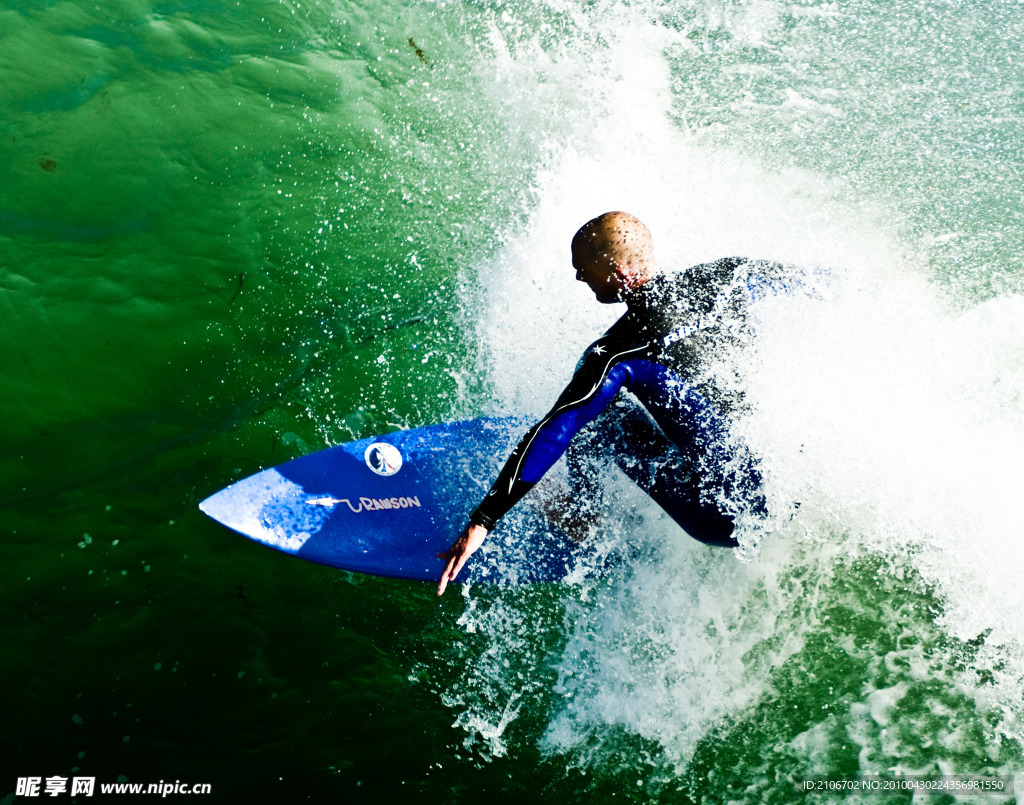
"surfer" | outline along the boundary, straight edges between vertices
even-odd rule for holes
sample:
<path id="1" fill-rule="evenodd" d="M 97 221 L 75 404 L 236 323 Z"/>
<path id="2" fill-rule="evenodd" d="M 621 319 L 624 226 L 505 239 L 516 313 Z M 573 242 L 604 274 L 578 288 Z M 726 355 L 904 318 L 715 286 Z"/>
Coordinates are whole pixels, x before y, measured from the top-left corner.
<path id="1" fill-rule="evenodd" d="M 693 267 L 684 272 L 661 272 L 655 266 L 652 236 L 642 221 L 625 212 L 608 212 L 586 223 L 572 239 L 571 252 L 577 280 L 587 284 L 601 304 L 626 302 L 627 312 L 584 353 L 573 376 L 549 413 L 529 430 L 512 453 L 486 497 L 471 514 L 469 524 L 441 559 L 447 562 L 437 590 L 440 596 L 500 519 L 530 490 L 565 452 L 574 484 L 572 499 L 593 501 L 601 496 L 600 465 L 611 459 L 693 537 L 709 545 L 736 547 L 735 518 L 741 510 L 764 512 L 757 461 L 747 448 L 731 439 L 727 415 L 739 401 L 706 365 L 709 358 L 748 334 L 745 309 L 758 289 L 782 274 L 782 265 L 731 257 Z"/>

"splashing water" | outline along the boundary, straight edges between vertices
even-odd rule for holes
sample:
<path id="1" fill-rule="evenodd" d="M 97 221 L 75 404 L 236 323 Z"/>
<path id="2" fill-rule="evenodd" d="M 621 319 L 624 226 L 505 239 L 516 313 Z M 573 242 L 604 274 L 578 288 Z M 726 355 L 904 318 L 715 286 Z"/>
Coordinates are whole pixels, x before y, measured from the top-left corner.
<path id="1" fill-rule="evenodd" d="M 641 520 L 606 524 L 607 538 L 648 543 L 644 558 L 605 579 L 569 587 L 552 602 L 564 624 L 565 641 L 541 651 L 532 632 L 538 603 L 520 593 L 471 593 L 461 624 L 488 639 L 486 651 L 456 686 L 461 692 L 488 678 L 490 696 L 447 694 L 462 726 L 500 754 L 522 705 L 516 681 L 504 668 L 526 664 L 543 718 L 532 730 L 543 751 L 584 769 L 608 769 L 641 738 L 652 769 L 649 784 L 702 790 L 699 776 L 757 781 L 744 797 L 793 789 L 802 774 L 995 772 L 1013 770 L 1021 733 L 1020 680 L 1024 671 L 1019 584 L 1024 558 L 1017 546 L 1024 505 L 1015 490 L 1024 482 L 1024 296 L 978 296 L 961 265 L 957 284 L 947 284 L 950 240 L 980 236 L 934 234 L 939 220 L 906 180 L 897 192 L 877 179 L 885 173 L 867 140 L 821 161 L 834 121 L 852 116 L 866 96 L 844 82 L 860 74 L 854 57 L 825 104 L 805 98 L 806 89 L 776 85 L 776 104 L 758 105 L 770 72 L 789 71 L 793 86 L 822 81 L 807 64 L 786 61 L 788 48 L 808 49 L 821 34 L 836 39 L 846 13 L 763 2 L 741 6 L 651 6 L 571 12 L 582 33 L 556 52 L 529 38 L 502 47 L 502 85 L 544 86 L 544 99 L 515 98 L 527 115 L 556 97 L 570 99 L 532 187 L 537 204 L 524 222 L 510 229 L 465 299 L 496 410 L 545 411 L 568 377 L 577 356 L 621 311 L 600 309 L 573 280 L 567 245 L 577 226 L 604 209 L 628 209 L 651 225 L 661 266 L 675 270 L 706 259 L 737 254 L 830 269 L 832 280 L 821 295 L 777 297 L 757 304 L 757 345 L 730 360 L 742 368 L 752 409 L 735 426 L 763 457 L 768 499 L 786 514 L 760 550 L 747 545 L 746 563 L 692 542 L 638 493 L 622 490 L 619 504 Z M 785 118 L 813 158 L 787 166 L 747 148 L 758 125 L 768 126 L 778 144 Z M 970 190 L 928 163 L 914 181 L 943 183 L 953 202 Z M 723 63 L 747 92 L 725 95 L 712 71 Z M 701 102 L 704 130 L 679 124 L 678 111 Z M 887 110 L 893 132 L 913 123 L 899 105 Z M 785 756 L 793 768 L 780 783 L 769 769 Z M 541 693 L 536 686 L 554 670 L 558 681 Z M 588 100 L 581 113 L 567 85 Z"/>

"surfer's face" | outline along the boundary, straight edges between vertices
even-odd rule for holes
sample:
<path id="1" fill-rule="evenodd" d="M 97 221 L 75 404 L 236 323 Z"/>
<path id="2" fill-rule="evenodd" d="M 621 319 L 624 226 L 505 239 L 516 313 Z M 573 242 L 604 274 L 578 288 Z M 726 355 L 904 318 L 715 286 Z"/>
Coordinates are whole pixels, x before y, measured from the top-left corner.
<path id="1" fill-rule="evenodd" d="M 586 248 L 573 248 L 572 253 L 572 262 L 576 272 L 576 279 L 587 284 L 601 303 L 612 303 L 622 301 L 626 288 L 622 269 L 610 255 L 604 254 L 595 255 Z"/>

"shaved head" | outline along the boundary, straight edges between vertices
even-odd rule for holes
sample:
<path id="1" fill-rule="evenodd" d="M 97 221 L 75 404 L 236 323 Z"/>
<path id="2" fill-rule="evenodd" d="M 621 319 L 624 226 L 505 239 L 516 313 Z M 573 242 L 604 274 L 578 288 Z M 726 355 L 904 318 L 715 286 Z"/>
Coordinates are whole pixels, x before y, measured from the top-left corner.
<path id="1" fill-rule="evenodd" d="M 608 258 L 621 265 L 629 265 L 649 267 L 653 262 L 653 241 L 650 231 L 643 222 L 629 213 L 618 211 L 612 211 L 603 214 L 589 221 L 580 228 L 573 239 L 572 246 L 574 252 L 578 248 L 587 252 L 595 258 Z"/>
<path id="2" fill-rule="evenodd" d="M 589 221 L 578 230 L 571 243 L 573 263 L 577 270 L 577 279 L 587 283 L 601 302 L 621 302 L 625 295 L 650 279 L 654 261 L 652 236 L 647 227 L 636 217 L 626 212 L 612 211 L 603 214 Z"/>

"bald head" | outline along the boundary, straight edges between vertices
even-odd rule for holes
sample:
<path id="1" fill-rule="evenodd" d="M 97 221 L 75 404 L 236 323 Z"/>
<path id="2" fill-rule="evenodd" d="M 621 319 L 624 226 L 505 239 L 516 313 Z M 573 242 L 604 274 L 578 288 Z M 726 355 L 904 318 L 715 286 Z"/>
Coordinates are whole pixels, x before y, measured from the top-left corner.
<path id="1" fill-rule="evenodd" d="M 596 257 L 605 255 L 622 264 L 650 265 L 653 261 L 653 245 L 651 233 L 643 222 L 629 213 L 618 211 L 611 211 L 603 214 L 589 221 L 578 230 L 572 241 L 573 250 L 581 249 Z"/>
<path id="2" fill-rule="evenodd" d="M 622 301 L 624 295 L 650 280 L 653 269 L 653 244 L 650 231 L 639 219 L 629 213 L 615 211 L 605 213 L 589 221 L 578 230 L 572 241 L 573 264 L 577 271 L 577 279 L 588 284 L 600 302 L 607 303 Z"/>

